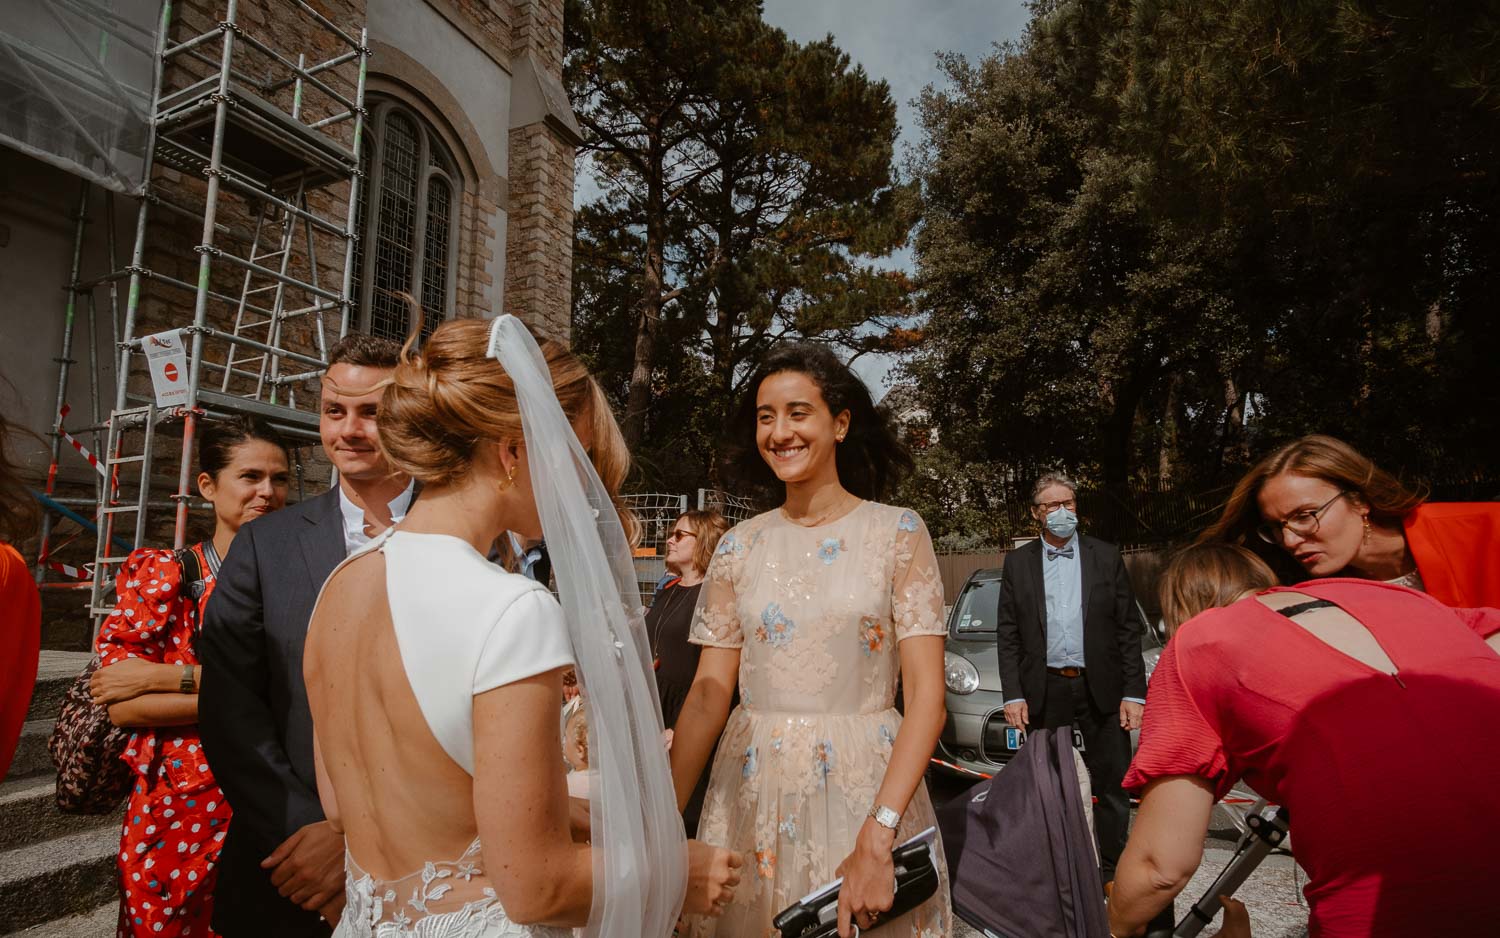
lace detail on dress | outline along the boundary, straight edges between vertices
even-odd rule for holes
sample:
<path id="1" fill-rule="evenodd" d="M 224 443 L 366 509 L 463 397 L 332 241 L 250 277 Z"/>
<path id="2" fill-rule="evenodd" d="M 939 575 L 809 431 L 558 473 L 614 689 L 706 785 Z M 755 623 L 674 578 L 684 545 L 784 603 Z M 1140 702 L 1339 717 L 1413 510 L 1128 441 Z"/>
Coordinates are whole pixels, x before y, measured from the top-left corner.
<path id="1" fill-rule="evenodd" d="M 506 938 L 572 938 L 572 929 L 543 926 L 522 926 L 509 920 L 481 866 L 481 843 L 477 838 L 457 861 L 427 861 L 422 870 L 394 880 L 380 881 L 361 869 L 351 855 L 346 853 L 346 907 L 333 938 Z"/>

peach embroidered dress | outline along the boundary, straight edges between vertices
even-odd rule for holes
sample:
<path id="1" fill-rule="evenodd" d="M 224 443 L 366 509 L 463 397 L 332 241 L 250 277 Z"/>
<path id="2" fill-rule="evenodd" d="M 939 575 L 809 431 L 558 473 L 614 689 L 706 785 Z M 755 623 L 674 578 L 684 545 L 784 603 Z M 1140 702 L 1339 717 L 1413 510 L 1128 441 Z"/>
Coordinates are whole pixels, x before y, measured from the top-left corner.
<path id="1" fill-rule="evenodd" d="M 744 879 L 722 918 L 693 921 L 692 936 L 774 936 L 773 915 L 835 877 L 835 869 L 851 851 L 884 776 L 901 719 L 894 706 L 900 667 L 897 643 L 912 636 L 945 634 L 942 585 L 929 535 L 916 512 L 865 501 L 843 517 L 815 528 L 794 524 L 778 509 L 740 524 L 723 537 L 708 570 L 690 640 L 708 646 L 740 649 L 739 706 L 731 713 L 714 760 L 698 838 L 745 853 Z M 945 936 L 952 928 L 945 870 L 938 894 L 910 914 L 881 925 L 885 936 Z M 897 834 L 898 843 L 936 823 L 931 801 L 923 783 L 911 799 Z"/>

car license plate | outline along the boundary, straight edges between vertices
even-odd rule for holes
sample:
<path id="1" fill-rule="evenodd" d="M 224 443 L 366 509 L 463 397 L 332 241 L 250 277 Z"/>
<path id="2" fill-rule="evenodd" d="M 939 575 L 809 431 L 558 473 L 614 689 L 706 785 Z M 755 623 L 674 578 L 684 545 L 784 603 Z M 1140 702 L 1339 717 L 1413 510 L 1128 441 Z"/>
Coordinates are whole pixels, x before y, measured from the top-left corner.
<path id="1" fill-rule="evenodd" d="M 1019 750 L 1024 740 L 1024 732 L 1014 727 L 1005 727 L 1005 744 L 1007 749 L 1014 751 Z"/>

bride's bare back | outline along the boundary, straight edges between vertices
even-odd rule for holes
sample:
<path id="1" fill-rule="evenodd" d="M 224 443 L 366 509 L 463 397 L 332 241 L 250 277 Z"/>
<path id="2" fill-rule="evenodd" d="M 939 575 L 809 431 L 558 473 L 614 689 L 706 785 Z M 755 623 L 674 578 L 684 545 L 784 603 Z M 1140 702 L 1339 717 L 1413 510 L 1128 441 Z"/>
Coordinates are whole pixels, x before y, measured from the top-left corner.
<path id="1" fill-rule="evenodd" d="M 356 936 L 441 914 L 454 936 L 508 934 L 520 923 L 580 924 L 589 913 L 590 863 L 586 846 L 572 844 L 557 722 L 562 700 L 561 669 L 571 655 L 550 595 L 491 566 L 469 544 L 450 536 L 393 532 L 336 570 L 325 586 L 310 624 L 304 658 L 304 673 L 314 722 L 320 794 L 330 820 L 345 833 L 349 859 L 349 905 L 338 934 Z"/>
<path id="2" fill-rule="evenodd" d="M 313 708 L 322 765 L 334 797 L 324 796 L 331 820 L 345 831 L 348 849 L 366 871 L 385 880 L 405 876 L 432 858 L 458 858 L 477 836 L 471 776 L 445 753 L 428 727 L 405 671 L 386 599 L 386 562 L 376 550 L 351 562 L 327 583 L 310 628 L 305 655 L 307 685 Z"/>

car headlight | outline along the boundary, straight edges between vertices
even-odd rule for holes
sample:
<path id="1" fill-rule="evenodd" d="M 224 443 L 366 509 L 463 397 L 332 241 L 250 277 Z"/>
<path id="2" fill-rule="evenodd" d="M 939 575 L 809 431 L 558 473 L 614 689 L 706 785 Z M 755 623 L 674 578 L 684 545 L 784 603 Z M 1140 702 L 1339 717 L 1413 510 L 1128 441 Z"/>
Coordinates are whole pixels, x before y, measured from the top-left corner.
<path id="1" fill-rule="evenodd" d="M 979 686 L 979 675 L 975 666 L 964 657 L 945 651 L 944 664 L 944 678 L 947 689 L 955 694 L 965 695 L 973 693 Z"/>

